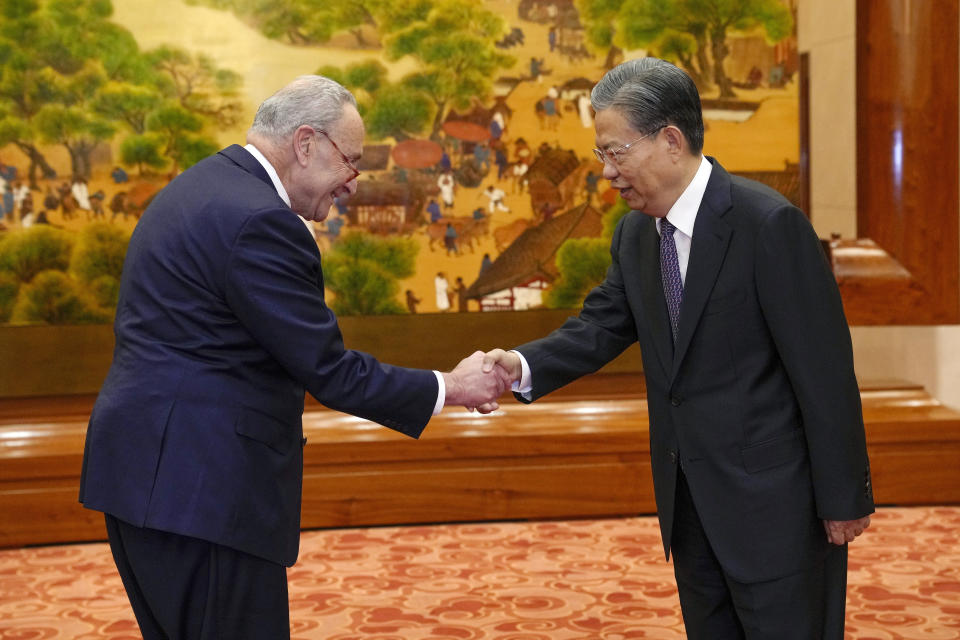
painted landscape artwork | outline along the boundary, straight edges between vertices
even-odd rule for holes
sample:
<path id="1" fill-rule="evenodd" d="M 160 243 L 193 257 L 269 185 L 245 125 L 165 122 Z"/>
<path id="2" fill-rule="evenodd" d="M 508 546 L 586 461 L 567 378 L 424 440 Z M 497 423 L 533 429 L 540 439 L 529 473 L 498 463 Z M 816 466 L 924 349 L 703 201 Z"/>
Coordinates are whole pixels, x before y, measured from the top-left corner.
<path id="1" fill-rule="evenodd" d="M 339 80 L 357 96 L 367 133 L 357 194 L 333 208 L 325 222 L 310 225 L 323 257 L 328 302 L 339 315 L 468 312 L 576 307 L 607 270 L 609 235 L 626 208 L 610 190 L 593 155 L 594 134 L 589 92 L 605 71 L 622 60 L 645 55 L 664 57 L 686 70 L 700 87 L 707 131 L 705 151 L 734 172 L 763 181 L 798 202 L 798 58 L 795 29 L 796 0 L 168 0 L 3 0 L 0 4 L 0 324 L 63 324 L 112 322 L 126 243 L 142 212 L 161 188 L 200 159 L 244 138 L 258 103 L 298 75 L 317 73 Z"/>

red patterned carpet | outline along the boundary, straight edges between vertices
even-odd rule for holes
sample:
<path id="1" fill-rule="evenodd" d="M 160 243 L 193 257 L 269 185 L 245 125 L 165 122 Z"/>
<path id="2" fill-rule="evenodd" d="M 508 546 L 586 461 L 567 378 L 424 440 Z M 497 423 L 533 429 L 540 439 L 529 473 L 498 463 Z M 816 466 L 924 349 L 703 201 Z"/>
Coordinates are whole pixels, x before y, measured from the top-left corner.
<path id="1" fill-rule="evenodd" d="M 663 561 L 655 518 L 630 518 L 592 521 L 474 524 L 316 531 L 304 533 L 299 564 L 289 571 L 293 637 L 298 640 L 533 640 L 653 638 L 667 640 L 684 637 L 671 567 Z M 960 640 L 960 507 L 882 508 L 867 534 L 851 546 L 846 638 L 878 640 Z M 7 640 L 126 640 L 140 638 L 106 544 L 86 544 L 0 551 L 0 638 Z"/>

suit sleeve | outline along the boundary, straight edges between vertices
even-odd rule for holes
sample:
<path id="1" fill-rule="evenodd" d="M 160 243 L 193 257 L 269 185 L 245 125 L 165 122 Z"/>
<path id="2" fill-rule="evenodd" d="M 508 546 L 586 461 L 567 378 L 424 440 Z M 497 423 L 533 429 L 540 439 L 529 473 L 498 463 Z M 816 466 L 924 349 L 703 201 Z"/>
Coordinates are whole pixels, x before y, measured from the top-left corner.
<path id="1" fill-rule="evenodd" d="M 800 406 L 811 464 L 818 515 L 825 520 L 850 520 L 873 513 L 872 492 L 859 390 L 854 371 L 851 339 L 837 285 L 815 232 L 800 210 L 791 206 L 784 206 L 768 215 L 758 234 L 756 279 L 761 307 Z"/>
<path id="2" fill-rule="evenodd" d="M 335 315 L 325 303 L 319 252 L 299 218 L 288 210 L 277 209 L 258 213 L 250 217 L 235 241 L 225 275 L 225 288 L 228 304 L 256 341 L 321 403 L 328 407 L 374 421 L 414 437 L 419 436 L 432 414 L 438 394 L 438 384 L 434 372 L 397 367 L 381 363 L 367 353 L 345 349 Z"/>
<path id="3" fill-rule="evenodd" d="M 527 397 L 515 393 L 520 402 L 531 402 L 582 376 L 596 371 L 620 354 L 636 340 L 636 326 L 625 295 L 619 257 L 619 249 L 623 225 L 622 219 L 613 236 L 611 247 L 612 261 L 604 281 L 590 292 L 579 315 L 568 319 L 562 326 L 544 338 L 515 347 L 527 361 L 531 369 L 532 387 Z"/>

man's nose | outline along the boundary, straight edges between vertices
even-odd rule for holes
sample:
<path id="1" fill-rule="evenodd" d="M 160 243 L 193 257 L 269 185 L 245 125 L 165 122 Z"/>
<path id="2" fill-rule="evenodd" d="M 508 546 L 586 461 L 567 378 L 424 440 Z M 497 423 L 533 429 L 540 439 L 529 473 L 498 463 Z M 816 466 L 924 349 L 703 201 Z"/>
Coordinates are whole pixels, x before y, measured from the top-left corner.
<path id="1" fill-rule="evenodd" d="M 605 179 L 612 181 L 620 174 L 616 166 L 611 162 L 607 161 L 604 162 L 602 174 Z"/>

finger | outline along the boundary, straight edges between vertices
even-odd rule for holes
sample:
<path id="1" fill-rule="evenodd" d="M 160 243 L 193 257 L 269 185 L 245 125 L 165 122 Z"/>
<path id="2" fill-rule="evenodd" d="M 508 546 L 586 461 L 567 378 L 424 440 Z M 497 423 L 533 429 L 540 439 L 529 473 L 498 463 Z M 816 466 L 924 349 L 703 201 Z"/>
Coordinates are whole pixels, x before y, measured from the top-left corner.
<path id="1" fill-rule="evenodd" d="M 505 352 L 502 349 L 496 348 L 484 354 L 482 366 L 482 371 L 485 373 L 492 371 L 495 365 L 500 363 Z"/>
<path id="2" fill-rule="evenodd" d="M 496 410 L 500 407 L 496 401 L 490 401 L 492 402 L 483 403 L 477 407 L 477 411 L 482 414 L 488 414 Z"/>

